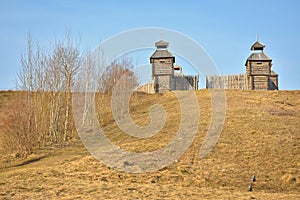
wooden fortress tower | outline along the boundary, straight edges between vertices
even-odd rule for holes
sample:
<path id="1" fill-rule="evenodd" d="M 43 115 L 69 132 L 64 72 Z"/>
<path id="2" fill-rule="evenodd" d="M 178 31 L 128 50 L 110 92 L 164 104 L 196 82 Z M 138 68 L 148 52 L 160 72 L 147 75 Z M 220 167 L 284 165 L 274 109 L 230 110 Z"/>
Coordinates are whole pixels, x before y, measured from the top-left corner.
<path id="1" fill-rule="evenodd" d="M 265 54 L 264 51 L 265 45 L 261 43 L 257 40 L 251 47 L 252 54 L 247 59 L 245 64 L 246 68 L 246 79 L 248 89 L 253 90 L 274 90 L 278 89 L 278 74 L 271 70 L 272 66 L 272 59 Z"/>
<path id="2" fill-rule="evenodd" d="M 198 90 L 198 76 L 192 75 L 188 76 L 183 74 L 181 66 L 174 66 L 175 58 L 172 54 L 168 49 L 169 43 L 165 41 L 161 40 L 155 43 L 156 49 L 150 58 L 150 62 L 152 65 L 152 78 L 154 81 L 154 91 L 157 93 L 162 93 L 167 91 L 176 90 Z M 180 73 L 174 73 L 174 71 L 178 71 L 179 69 Z"/>
<path id="3" fill-rule="evenodd" d="M 228 75 L 224 75 L 206 76 L 206 88 L 225 89 L 230 89 L 253 90 L 278 90 L 278 74 L 271 70 L 272 68 L 272 59 L 266 54 L 264 52 L 265 45 L 261 43 L 257 39 L 255 43 L 251 47 L 252 54 L 247 58 L 245 65 L 246 67 L 246 74 Z"/>
<path id="4" fill-rule="evenodd" d="M 167 49 L 169 44 L 168 42 L 161 40 L 155 43 L 156 49 L 156 50 L 152 55 L 150 58 L 150 62 L 152 65 L 152 79 L 154 79 L 154 82 L 155 92 L 165 92 L 171 90 L 172 78 L 172 77 L 174 73 L 174 68 L 175 58 Z"/>

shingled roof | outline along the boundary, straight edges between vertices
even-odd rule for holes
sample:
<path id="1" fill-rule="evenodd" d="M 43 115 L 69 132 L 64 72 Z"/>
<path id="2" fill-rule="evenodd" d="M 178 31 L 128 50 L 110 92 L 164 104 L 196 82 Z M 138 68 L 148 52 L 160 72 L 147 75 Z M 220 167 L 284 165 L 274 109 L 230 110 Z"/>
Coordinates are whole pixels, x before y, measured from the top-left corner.
<path id="1" fill-rule="evenodd" d="M 164 48 L 168 48 L 169 43 L 163 40 L 161 40 L 157 42 L 156 41 L 155 45 L 157 49 Z"/>
<path id="2" fill-rule="evenodd" d="M 150 58 L 173 58 L 174 56 L 167 50 L 159 50 L 159 49 L 155 51 Z"/>
<path id="3" fill-rule="evenodd" d="M 254 51 L 248 58 L 246 61 L 245 66 L 246 66 L 248 61 L 272 61 L 272 60 L 268 55 L 263 52 L 263 50 L 265 47 L 266 46 L 257 40 L 251 47 L 251 50 Z"/>
<path id="4" fill-rule="evenodd" d="M 251 46 L 251 50 L 263 50 L 265 47 L 266 46 L 258 41 L 257 41 Z"/>
<path id="5" fill-rule="evenodd" d="M 269 56 L 262 52 L 258 53 L 252 53 L 248 58 L 248 60 L 259 61 L 270 61 L 272 60 Z"/>
<path id="6" fill-rule="evenodd" d="M 247 61 L 272 61 L 272 60 L 269 56 L 262 52 L 258 52 L 260 53 L 252 53 L 248 58 L 245 64 L 245 66 L 247 65 Z"/>
<path id="7" fill-rule="evenodd" d="M 152 63 L 152 59 L 165 58 L 173 58 L 173 62 L 175 62 L 175 58 L 171 52 L 169 52 L 167 48 L 168 48 L 169 43 L 165 41 L 161 40 L 157 42 L 156 41 L 155 45 L 157 49 L 156 50 L 152 55 L 150 58 L 150 63 Z"/>

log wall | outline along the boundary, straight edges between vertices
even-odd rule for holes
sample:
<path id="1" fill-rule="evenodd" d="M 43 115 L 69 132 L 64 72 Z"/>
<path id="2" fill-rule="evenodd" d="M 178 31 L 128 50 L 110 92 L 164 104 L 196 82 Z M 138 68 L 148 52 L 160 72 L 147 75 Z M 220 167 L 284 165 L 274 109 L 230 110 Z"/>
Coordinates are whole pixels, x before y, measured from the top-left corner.
<path id="1" fill-rule="evenodd" d="M 240 74 L 236 75 L 232 75 L 212 76 L 207 76 L 206 79 L 206 88 L 225 89 L 235 89 L 244 90 L 248 89 L 247 84 L 246 74 Z"/>

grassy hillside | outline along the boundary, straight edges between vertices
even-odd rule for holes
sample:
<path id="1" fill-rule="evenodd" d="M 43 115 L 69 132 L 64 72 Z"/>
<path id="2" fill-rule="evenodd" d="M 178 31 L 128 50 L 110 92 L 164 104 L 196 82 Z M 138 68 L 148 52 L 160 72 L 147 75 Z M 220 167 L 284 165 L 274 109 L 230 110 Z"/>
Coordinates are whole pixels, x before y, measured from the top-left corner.
<path id="1" fill-rule="evenodd" d="M 0 165 L 0 199 L 135 199 L 300 199 L 300 175 L 300 91 L 226 91 L 227 105 L 225 125 L 217 144 L 207 158 L 202 159 L 198 158 L 199 149 L 209 126 L 211 114 L 210 95 L 208 90 L 197 91 L 201 116 L 198 132 L 191 146 L 178 161 L 156 172 L 143 174 L 130 174 L 109 168 L 91 156 L 79 139 L 63 145 L 53 145 L 37 151 L 26 159 L 16 159 L 13 154 L 1 154 Z M 175 96 L 171 93 L 160 95 L 151 95 L 139 94 L 133 97 L 131 103 L 131 114 L 134 121 L 141 126 L 149 122 L 148 110 L 151 105 L 158 103 L 164 106 L 167 113 L 167 121 L 161 132 L 149 139 L 136 139 L 121 132 L 114 122 L 109 107 L 102 111 L 105 118 L 101 118 L 100 122 L 112 142 L 124 149 L 137 152 L 153 151 L 167 145 L 178 129 L 180 118 L 180 109 Z M 9 109 L 9 104 L 14 96 L 13 92 L 0 92 L 0 107 L 2 120 Z M 253 174 L 258 178 L 253 186 L 253 192 L 247 192 Z M 5 134 L 4 128 L 5 124 L 1 123 L 0 133 Z"/>

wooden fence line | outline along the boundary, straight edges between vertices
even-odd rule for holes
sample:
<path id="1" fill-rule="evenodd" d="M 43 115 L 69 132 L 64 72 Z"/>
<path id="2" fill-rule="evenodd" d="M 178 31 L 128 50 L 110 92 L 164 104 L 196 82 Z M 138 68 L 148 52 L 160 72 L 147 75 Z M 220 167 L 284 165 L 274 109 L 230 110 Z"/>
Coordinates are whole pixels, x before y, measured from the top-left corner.
<path id="1" fill-rule="evenodd" d="M 246 74 L 240 74 L 236 75 L 223 75 L 207 76 L 206 79 L 206 88 L 225 89 L 230 89 L 247 90 L 247 81 Z"/>

